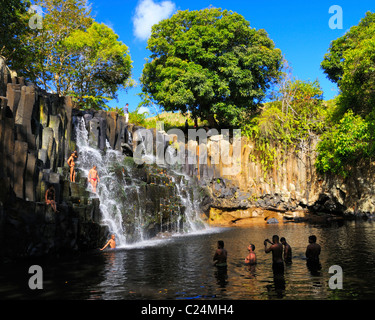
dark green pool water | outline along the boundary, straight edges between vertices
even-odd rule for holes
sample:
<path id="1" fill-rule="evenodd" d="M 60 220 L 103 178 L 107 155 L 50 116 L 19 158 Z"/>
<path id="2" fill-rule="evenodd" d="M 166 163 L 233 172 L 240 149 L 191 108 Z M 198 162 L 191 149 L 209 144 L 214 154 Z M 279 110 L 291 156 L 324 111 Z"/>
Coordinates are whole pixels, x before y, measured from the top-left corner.
<path id="1" fill-rule="evenodd" d="M 106 299 L 113 300 L 124 299 L 128 300 L 137 299 L 208 299 L 212 300 L 231 299 L 243 300 L 292 299 L 375 299 L 375 223 L 366 221 L 346 221 L 323 224 L 294 223 L 258 226 L 246 228 L 213 228 L 200 233 L 181 236 L 173 236 L 166 239 L 146 242 L 110 251 L 97 251 L 68 257 L 1 264 L 0 277 L 0 299 Z M 293 263 L 285 268 L 284 276 L 275 278 L 271 266 L 271 255 L 264 252 L 263 240 L 275 234 L 285 237 L 293 248 Z M 321 260 L 322 270 L 317 274 L 312 274 L 306 267 L 305 252 L 310 234 L 316 234 L 318 243 L 322 246 Z M 212 259 L 218 240 L 223 240 L 228 251 L 228 267 L 226 273 L 220 274 L 212 264 Z M 33 275 L 27 273 L 32 264 L 39 264 L 43 270 L 43 290 L 31 290 L 28 285 L 29 278 Z M 332 265 L 339 265 L 343 271 L 343 288 L 334 290 L 329 287 L 329 280 L 332 275 L 327 272 Z M 251 269 L 243 263 L 249 242 L 255 244 L 258 264 Z"/>

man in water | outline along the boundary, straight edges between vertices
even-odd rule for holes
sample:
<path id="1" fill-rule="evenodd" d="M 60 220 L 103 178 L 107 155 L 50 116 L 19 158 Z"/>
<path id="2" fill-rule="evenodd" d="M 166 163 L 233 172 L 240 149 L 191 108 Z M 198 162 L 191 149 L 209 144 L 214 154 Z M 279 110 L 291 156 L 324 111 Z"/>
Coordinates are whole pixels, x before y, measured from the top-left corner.
<path id="1" fill-rule="evenodd" d="M 255 265 L 257 263 L 256 254 L 254 253 L 255 249 L 255 248 L 254 244 L 250 244 L 248 247 L 249 254 L 248 255 L 245 259 L 245 263 L 251 265 Z"/>
<path id="2" fill-rule="evenodd" d="M 116 248 L 115 236 L 116 235 L 112 234 L 111 238 L 106 244 L 104 247 L 99 250 L 103 250 L 108 246 L 110 246 L 111 250 L 112 249 Z"/>
<path id="3" fill-rule="evenodd" d="M 284 262 L 287 264 L 291 264 L 292 262 L 292 251 L 291 247 L 286 241 L 285 237 L 281 237 L 280 240 L 281 243 L 284 247 Z"/>
<path id="4" fill-rule="evenodd" d="M 227 251 L 228 250 L 224 249 L 224 243 L 221 239 L 219 242 L 218 240 L 218 247 L 215 253 L 213 258 L 214 262 L 214 265 L 218 267 L 226 267 L 227 265 Z"/>
<path id="5" fill-rule="evenodd" d="M 273 252 L 272 253 L 272 258 L 273 264 L 272 262 L 272 267 L 274 274 L 283 274 L 284 272 L 284 264 L 282 256 L 283 252 L 283 246 L 279 241 L 279 236 L 275 234 L 272 238 L 273 243 L 272 241 L 271 243 L 267 238 L 264 242 L 265 249 L 265 253 Z M 271 245 L 268 249 L 267 245 L 269 242 Z"/>
<path id="6" fill-rule="evenodd" d="M 74 158 L 77 158 L 77 151 L 74 151 L 68 159 L 67 162 L 70 168 L 70 180 L 71 182 L 75 182 L 75 176 L 76 174 L 75 169 L 75 165 Z"/>
<path id="7" fill-rule="evenodd" d="M 92 169 L 90 169 L 88 176 L 88 181 L 91 183 L 92 187 L 94 193 L 96 193 L 96 188 L 99 181 L 100 183 L 99 175 L 98 177 L 97 167 L 94 165 Z"/>
<path id="8" fill-rule="evenodd" d="M 321 269 L 320 261 L 319 260 L 319 256 L 321 252 L 321 246 L 315 242 L 317 239 L 315 235 L 311 235 L 308 239 L 309 243 L 306 250 L 307 266 L 312 272 L 317 271 Z"/>

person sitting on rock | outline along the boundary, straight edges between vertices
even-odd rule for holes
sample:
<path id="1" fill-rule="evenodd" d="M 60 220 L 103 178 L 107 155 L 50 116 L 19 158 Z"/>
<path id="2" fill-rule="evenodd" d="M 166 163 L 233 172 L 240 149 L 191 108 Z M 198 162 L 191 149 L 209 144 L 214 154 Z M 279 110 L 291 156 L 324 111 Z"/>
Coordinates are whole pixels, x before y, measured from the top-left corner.
<path id="1" fill-rule="evenodd" d="M 54 212 L 58 212 L 57 209 L 57 207 L 55 199 L 55 187 L 54 189 L 53 185 L 50 185 L 48 189 L 46 190 L 45 197 L 45 201 L 47 205 L 51 205 L 51 206 L 54 211 Z"/>

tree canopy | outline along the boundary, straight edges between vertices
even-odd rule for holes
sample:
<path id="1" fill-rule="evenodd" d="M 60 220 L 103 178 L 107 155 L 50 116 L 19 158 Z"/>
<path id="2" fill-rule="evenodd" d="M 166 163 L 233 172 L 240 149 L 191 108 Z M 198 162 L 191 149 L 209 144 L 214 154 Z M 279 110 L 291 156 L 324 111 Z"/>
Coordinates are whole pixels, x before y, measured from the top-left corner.
<path id="1" fill-rule="evenodd" d="M 330 80 L 338 84 L 341 92 L 338 103 L 339 107 L 338 113 L 341 118 L 347 110 L 351 109 L 357 114 L 365 116 L 372 112 L 375 104 L 375 13 L 367 12 L 365 16 L 358 25 L 354 26 L 343 36 L 333 41 L 330 46 L 329 50 L 321 64 L 322 68 Z"/>
<path id="2" fill-rule="evenodd" d="M 116 98 L 119 89 L 125 89 L 132 84 L 131 77 L 132 63 L 127 46 L 118 40 L 118 36 L 106 25 L 97 23 L 92 16 L 90 8 L 86 0 L 36 0 L 33 2 L 43 10 L 43 23 L 42 28 L 36 28 L 22 37 L 23 43 L 27 46 L 28 52 L 25 58 L 23 66 L 16 71 L 46 90 L 62 96 L 66 95 L 73 96 L 76 102 L 83 108 L 99 108 L 104 107 L 106 101 Z"/>
<path id="3" fill-rule="evenodd" d="M 27 53 L 27 47 L 23 44 L 22 37 L 27 34 L 30 30 L 28 23 L 29 16 L 26 14 L 30 6 L 30 2 L 26 0 L 7 0 L 1 2 L 0 21 L 0 55 L 4 57 L 7 61 L 7 64 L 13 69 L 18 69 L 24 61 L 24 58 Z"/>
<path id="4" fill-rule="evenodd" d="M 149 94 L 153 99 L 167 111 L 191 112 L 192 116 L 208 120 L 211 126 L 218 124 L 239 125 L 244 114 L 256 110 L 266 96 L 266 91 L 274 80 L 279 79 L 282 62 L 281 50 L 277 49 L 272 41 L 264 30 L 254 30 L 241 14 L 215 8 L 210 8 L 198 11 L 181 11 L 153 26 L 147 47 L 152 53 L 144 67 L 141 79 L 144 92 Z"/>
<path id="5" fill-rule="evenodd" d="M 329 78 L 339 86 L 340 93 L 336 100 L 336 106 L 333 112 L 328 129 L 322 136 L 317 147 L 318 155 L 316 166 L 320 172 L 329 172 L 346 177 L 350 175 L 352 168 L 368 161 L 375 155 L 375 49 L 375 13 L 367 12 L 365 17 L 357 25 L 352 27 L 346 34 L 331 43 L 329 50 L 321 64 L 322 68 Z"/>

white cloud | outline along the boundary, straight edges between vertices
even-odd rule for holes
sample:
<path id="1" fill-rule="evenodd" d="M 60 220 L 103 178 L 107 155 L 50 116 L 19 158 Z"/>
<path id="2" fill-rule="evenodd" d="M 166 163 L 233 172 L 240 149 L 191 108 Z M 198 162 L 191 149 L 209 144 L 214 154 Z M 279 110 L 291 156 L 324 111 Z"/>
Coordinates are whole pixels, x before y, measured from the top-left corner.
<path id="1" fill-rule="evenodd" d="M 149 109 L 147 107 L 141 106 L 138 110 L 138 114 L 149 113 L 150 113 Z"/>
<path id="2" fill-rule="evenodd" d="M 135 14 L 133 17 L 133 21 L 134 33 L 137 38 L 141 40 L 147 40 L 151 34 L 151 27 L 162 20 L 168 18 L 173 14 L 176 9 L 176 4 L 168 0 L 157 3 L 152 0 L 140 0 L 136 8 Z"/>

